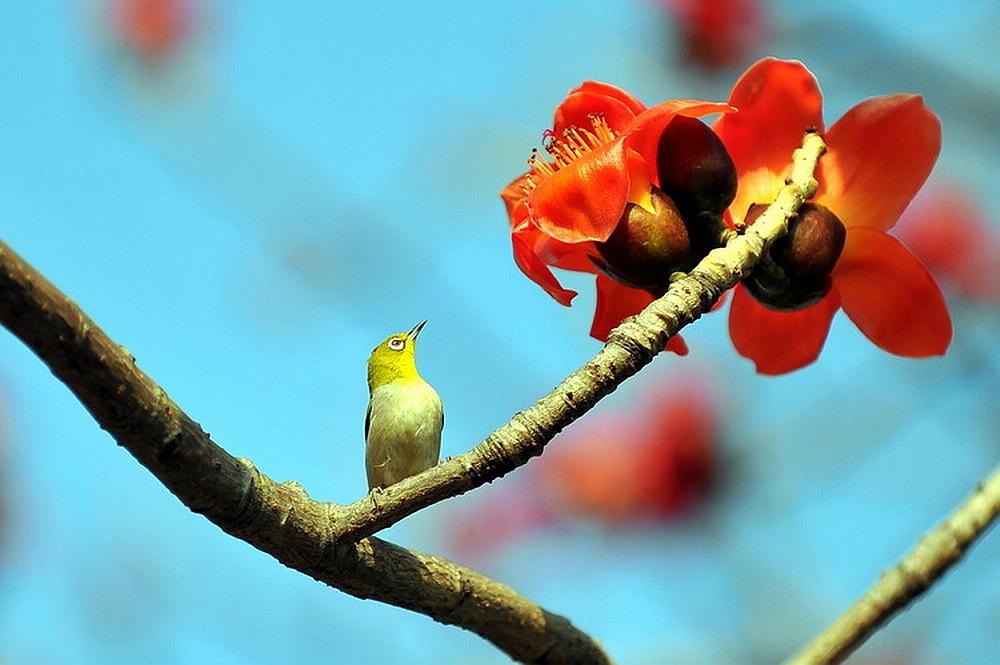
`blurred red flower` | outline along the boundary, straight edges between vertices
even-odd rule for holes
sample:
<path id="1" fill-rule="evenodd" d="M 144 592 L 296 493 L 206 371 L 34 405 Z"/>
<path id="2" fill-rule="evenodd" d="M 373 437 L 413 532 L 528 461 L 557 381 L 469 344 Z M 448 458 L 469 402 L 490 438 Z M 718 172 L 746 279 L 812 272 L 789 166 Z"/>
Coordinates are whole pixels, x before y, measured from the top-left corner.
<path id="1" fill-rule="evenodd" d="M 678 27 L 684 59 L 707 69 L 718 69 L 743 64 L 759 49 L 768 34 L 767 16 L 758 0 L 660 0 L 661 5 L 666 9 Z"/>
<path id="2" fill-rule="evenodd" d="M 448 517 L 446 536 L 448 549 L 457 557 L 465 561 L 481 560 L 500 550 L 513 541 L 531 532 L 557 524 L 558 518 L 547 505 L 529 473 L 504 479 L 503 483 L 483 489 L 482 496 Z"/>
<path id="3" fill-rule="evenodd" d="M 637 405 L 603 417 L 586 420 L 569 428 L 538 463 L 537 484 L 542 487 L 554 512 L 593 519 L 610 525 L 669 519 L 686 514 L 708 496 L 715 474 L 715 448 L 719 420 L 715 401 L 707 383 L 698 377 L 688 376 L 650 387 L 647 398 Z"/>
<path id="4" fill-rule="evenodd" d="M 128 47 L 149 60 L 156 61 L 172 54 L 189 34 L 191 25 L 192 11 L 190 0 L 114 0 L 111 8 L 113 27 L 120 40 Z"/>
<path id="5" fill-rule="evenodd" d="M 952 183 L 938 182 L 922 191 L 903 215 L 897 227 L 898 235 L 937 278 L 965 298 L 991 303 L 1000 303 L 1000 244 L 995 227 L 991 226 L 984 213 L 975 203 L 971 195 Z"/>
<path id="6" fill-rule="evenodd" d="M 830 218 L 842 220 L 842 253 L 822 248 L 834 262 L 823 296 L 792 311 L 777 311 L 750 294 L 744 283 L 736 287 L 729 316 L 730 334 L 738 353 L 754 361 L 759 373 L 782 374 L 808 365 L 819 356 L 835 312 L 841 308 L 863 333 L 880 348 L 900 356 L 921 357 L 944 354 L 952 335 L 950 316 L 940 290 L 926 268 L 896 238 L 887 234 L 930 173 L 941 147 L 940 122 L 917 95 L 897 94 L 869 99 L 852 108 L 824 134 L 829 148 L 818 168 L 819 189 L 812 202 Z M 740 177 L 736 198 L 729 209 L 733 223 L 742 223 L 753 204 L 771 202 L 784 181 L 791 153 L 808 127 L 823 129 L 822 98 L 816 79 L 801 63 L 767 58 L 753 65 L 736 83 L 729 100 L 740 111 L 719 118 L 714 128 L 729 150 Z"/>
<path id="7" fill-rule="evenodd" d="M 576 422 L 554 440 L 541 458 L 528 466 L 523 473 L 489 490 L 486 498 L 471 504 L 466 512 L 449 520 L 449 539 L 452 550 L 464 558 L 477 558 L 528 532 L 550 527 L 571 518 L 590 520 L 610 526 L 627 526 L 673 519 L 689 514 L 710 495 L 716 472 L 715 451 L 719 420 L 716 402 L 707 382 L 701 376 L 687 375 L 650 387 L 649 397 L 636 406 Z"/>
<path id="8" fill-rule="evenodd" d="M 556 110 L 552 129 L 544 133 L 550 162 L 536 151 L 529 161 L 529 170 L 510 183 L 501 193 L 510 222 L 514 259 L 521 271 L 563 305 L 569 305 L 576 292 L 563 288 L 551 271 L 550 266 L 597 275 L 597 304 L 591 335 L 605 341 L 610 330 L 627 317 L 637 313 L 654 299 L 654 293 L 614 280 L 596 267 L 602 260 L 598 245 L 610 239 L 629 205 L 637 206 L 652 215 L 664 211 L 654 200 L 660 180 L 657 164 L 660 137 L 673 119 L 680 116 L 695 117 L 731 110 L 726 104 L 690 100 L 668 101 L 649 108 L 625 91 L 605 83 L 590 81 L 571 91 Z M 683 355 L 687 349 L 679 336 L 673 337 L 667 347 Z"/>

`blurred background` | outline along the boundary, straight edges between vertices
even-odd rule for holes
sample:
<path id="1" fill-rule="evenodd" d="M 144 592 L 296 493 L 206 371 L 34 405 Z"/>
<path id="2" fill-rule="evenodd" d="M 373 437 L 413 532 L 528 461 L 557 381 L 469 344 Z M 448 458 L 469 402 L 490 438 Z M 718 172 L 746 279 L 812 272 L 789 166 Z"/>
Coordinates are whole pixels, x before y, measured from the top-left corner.
<path id="1" fill-rule="evenodd" d="M 763 0 L 500 3 L 276 2 L 204 0 L 83 0 L 0 4 L 0 236 L 75 300 L 230 453 L 252 458 L 270 477 L 300 481 L 316 499 L 347 503 L 364 495 L 365 359 L 381 338 L 428 318 L 418 362 L 446 403 L 443 455 L 458 455 L 547 391 L 600 347 L 587 336 L 595 298 L 589 277 L 564 273 L 564 284 L 581 292 L 571 309 L 561 307 L 516 270 L 498 191 L 519 172 L 566 91 L 588 78 L 613 82 L 650 103 L 672 98 L 724 99 L 741 70 L 763 54 L 800 58 L 816 73 L 825 93 L 828 125 L 863 97 L 897 91 L 921 92 L 943 120 L 945 144 L 932 180 L 896 229 L 939 275 L 954 317 L 955 339 L 946 358 L 911 362 L 879 352 L 840 314 L 818 363 L 784 378 L 758 377 L 728 342 L 725 312 L 707 316 L 685 332 L 691 356 L 664 355 L 553 442 L 544 456 L 495 484 L 420 512 L 386 534 L 399 544 L 452 557 L 515 587 L 597 637 L 619 663 L 772 663 L 788 656 L 836 616 L 992 469 L 1000 451 L 997 263 L 1000 85 L 995 43 L 1000 7 L 994 0 L 955 3 Z M 479 637 L 394 607 L 354 599 L 290 570 L 189 512 L 105 433 L 36 358 L 6 332 L 0 346 L 0 663 L 504 663 L 507 659 Z M 934 590 L 856 653 L 855 663 L 988 663 L 1000 661 L 1000 540 L 994 532 Z"/>

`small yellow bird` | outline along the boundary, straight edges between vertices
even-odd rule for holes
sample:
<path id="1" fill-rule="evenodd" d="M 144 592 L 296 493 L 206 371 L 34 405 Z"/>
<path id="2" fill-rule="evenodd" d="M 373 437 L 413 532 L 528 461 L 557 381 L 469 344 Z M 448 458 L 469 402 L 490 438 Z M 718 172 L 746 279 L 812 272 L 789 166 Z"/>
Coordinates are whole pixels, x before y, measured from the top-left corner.
<path id="1" fill-rule="evenodd" d="M 443 407 L 439 395 L 417 372 L 415 357 L 415 344 L 418 336 L 426 324 L 426 320 L 416 325 L 408 332 L 391 335 L 374 349 L 368 361 L 368 383 L 370 396 L 365 423 L 366 457 L 366 470 L 370 490 L 386 487 L 434 466 L 439 460 L 441 435 L 444 423 Z"/>

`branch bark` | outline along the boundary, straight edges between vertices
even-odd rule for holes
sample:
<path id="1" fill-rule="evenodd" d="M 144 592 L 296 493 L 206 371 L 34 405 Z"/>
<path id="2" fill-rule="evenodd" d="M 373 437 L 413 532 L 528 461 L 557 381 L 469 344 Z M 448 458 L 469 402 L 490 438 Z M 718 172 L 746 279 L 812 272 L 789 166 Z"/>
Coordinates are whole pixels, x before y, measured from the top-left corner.
<path id="1" fill-rule="evenodd" d="M 869 637 L 923 593 L 960 560 L 965 553 L 985 532 L 1000 513 L 1000 466 L 987 481 L 979 485 L 974 493 L 944 521 L 921 539 L 914 549 L 893 568 L 885 573 L 853 606 L 789 661 L 787 665 L 816 665 L 842 662 Z"/>
<path id="2" fill-rule="evenodd" d="M 335 529 L 337 540 L 352 541 L 375 533 L 432 504 L 463 493 L 506 474 L 541 453 L 550 439 L 647 364 L 663 349 L 667 339 L 708 311 L 722 293 L 736 284 L 750 272 L 765 250 L 787 230 L 788 221 L 818 187 L 812 173 L 826 146 L 819 134 L 808 132 L 793 156 L 793 173 L 766 212 L 741 236 L 731 235 L 725 246 L 712 251 L 686 276 L 672 283 L 665 295 L 612 331 L 607 344 L 589 361 L 531 407 L 519 413 L 467 453 L 451 458 L 424 472 L 384 489 L 375 499 L 370 495 L 341 509 Z"/>
<path id="3" fill-rule="evenodd" d="M 313 501 L 297 482 L 276 483 L 247 460 L 235 458 L 222 449 L 139 368 L 127 350 L 111 341 L 80 308 L 0 241 L 0 321 L 34 351 L 83 403 L 95 420 L 186 505 L 223 529 L 289 566 L 346 593 L 403 607 L 476 632 L 519 661 L 534 663 L 609 663 L 601 645 L 560 616 L 548 612 L 503 585 L 448 561 L 402 548 L 369 536 L 420 509 L 493 480 L 538 455 L 552 437 L 653 359 L 663 348 L 668 338 L 709 310 L 718 297 L 747 274 L 767 248 L 786 231 L 789 219 L 818 186 L 812 174 L 825 146 L 819 135 L 808 132 L 793 156 L 793 173 L 771 206 L 743 236 L 730 235 L 725 247 L 713 250 L 690 274 L 673 283 L 665 295 L 612 331 L 608 345 L 532 407 L 514 417 L 474 449 L 381 492 L 375 504 L 370 496 L 347 507 Z"/>

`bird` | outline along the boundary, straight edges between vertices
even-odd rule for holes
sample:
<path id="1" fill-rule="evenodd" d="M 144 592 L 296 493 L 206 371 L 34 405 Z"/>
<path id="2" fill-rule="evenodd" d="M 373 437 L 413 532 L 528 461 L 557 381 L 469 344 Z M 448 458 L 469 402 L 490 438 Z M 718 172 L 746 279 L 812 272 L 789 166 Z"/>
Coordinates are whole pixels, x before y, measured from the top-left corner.
<path id="1" fill-rule="evenodd" d="M 373 350 L 368 361 L 368 384 L 370 396 L 365 420 L 366 470 L 370 492 L 377 491 L 434 466 L 438 463 L 444 421 L 443 404 L 436 390 L 421 377 L 416 367 L 415 352 L 417 338 L 428 321 L 423 320 L 407 332 L 390 335 Z"/>

